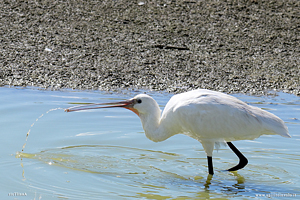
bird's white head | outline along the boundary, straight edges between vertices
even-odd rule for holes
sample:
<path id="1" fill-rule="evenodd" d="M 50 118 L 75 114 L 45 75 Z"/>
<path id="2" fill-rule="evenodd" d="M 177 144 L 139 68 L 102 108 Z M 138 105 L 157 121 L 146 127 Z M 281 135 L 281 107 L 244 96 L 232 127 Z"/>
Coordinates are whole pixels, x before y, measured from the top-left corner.
<path id="1" fill-rule="evenodd" d="M 142 115 L 146 115 L 150 114 L 154 112 L 157 112 L 158 109 L 160 113 L 159 107 L 157 103 L 151 96 L 144 94 L 140 94 L 131 99 L 132 103 L 132 105 L 128 107 L 124 107 L 134 111 L 137 115 L 141 116 Z"/>

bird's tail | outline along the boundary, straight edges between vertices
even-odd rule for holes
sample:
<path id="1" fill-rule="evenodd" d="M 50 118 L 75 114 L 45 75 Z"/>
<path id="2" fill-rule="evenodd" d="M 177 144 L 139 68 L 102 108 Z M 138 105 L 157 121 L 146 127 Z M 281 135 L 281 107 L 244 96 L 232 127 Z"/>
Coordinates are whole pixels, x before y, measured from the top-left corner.
<path id="1" fill-rule="evenodd" d="M 278 117 L 274 115 L 272 116 L 275 116 L 271 119 L 268 120 L 270 120 L 268 124 L 269 127 L 268 128 L 270 132 L 270 134 L 274 134 L 274 133 L 279 135 L 283 137 L 290 138 L 292 137 L 289 134 L 288 128 L 285 124 L 283 120 L 282 120 Z"/>
<path id="2" fill-rule="evenodd" d="M 287 138 L 291 138 L 291 136 L 289 135 L 287 126 L 284 124 L 283 125 L 280 130 L 281 131 L 277 131 L 278 135 L 280 135 Z"/>

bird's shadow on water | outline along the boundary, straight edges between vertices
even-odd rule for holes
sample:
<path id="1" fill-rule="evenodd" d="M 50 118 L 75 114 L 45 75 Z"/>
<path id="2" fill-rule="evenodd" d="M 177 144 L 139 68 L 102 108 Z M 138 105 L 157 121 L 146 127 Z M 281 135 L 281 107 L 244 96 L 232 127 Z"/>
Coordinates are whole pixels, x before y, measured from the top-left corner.
<path id="1" fill-rule="evenodd" d="M 245 178 L 241 175 L 236 172 L 227 172 L 229 175 L 229 179 L 225 180 L 226 179 L 221 180 L 218 176 L 213 177 L 215 176 L 208 174 L 207 178 L 204 184 L 203 185 L 206 192 L 221 190 L 224 193 L 230 194 L 230 195 L 234 194 L 235 195 L 239 193 L 243 193 L 247 191 L 245 183 Z"/>
<path id="2" fill-rule="evenodd" d="M 259 176 L 259 174 L 251 174 L 249 178 L 249 173 L 246 177 L 236 171 L 230 172 L 223 170 L 224 171 L 219 171 L 214 175 L 208 174 L 206 178 L 203 177 L 199 178 L 193 178 L 185 180 L 178 179 L 176 184 L 181 188 L 193 187 L 198 189 L 198 197 L 204 197 L 203 193 L 206 193 L 206 198 L 213 198 L 218 197 L 231 199 L 232 197 L 251 198 L 267 198 L 274 197 L 272 198 L 280 197 L 291 194 L 292 195 L 297 195 L 294 190 L 289 188 L 282 185 L 277 186 L 255 182 L 251 177 L 252 176 Z"/>
<path id="3" fill-rule="evenodd" d="M 206 178 L 204 177 L 199 178 L 197 177 L 192 178 L 184 180 L 180 179 L 178 181 L 176 184 L 178 184 L 180 188 L 188 187 L 192 187 L 197 188 L 199 195 L 203 196 L 203 192 L 207 193 L 208 197 L 212 194 L 212 196 L 219 194 L 224 197 L 228 196 L 228 198 L 234 196 L 255 196 L 250 194 L 251 192 L 250 190 L 245 183 L 246 181 L 244 177 L 236 172 L 224 172 L 221 176 L 208 174 Z M 259 186 L 255 189 L 259 190 Z M 266 191 L 260 191 L 264 193 Z M 174 180 L 173 183 L 174 185 Z"/>

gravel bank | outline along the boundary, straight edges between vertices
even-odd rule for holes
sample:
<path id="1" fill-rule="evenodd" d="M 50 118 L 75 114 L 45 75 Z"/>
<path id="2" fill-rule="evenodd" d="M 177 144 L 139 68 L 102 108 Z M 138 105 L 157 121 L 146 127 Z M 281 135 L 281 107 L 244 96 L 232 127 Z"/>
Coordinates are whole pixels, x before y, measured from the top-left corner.
<path id="1" fill-rule="evenodd" d="M 300 0 L 277 0 L 215 1 L 187 0 L 147 1 L 115 0 L 101 1 L 89 0 L 85 1 L 73 0 L 36 0 L 20 1 L 5 0 L 0 2 L 0 33 L 1 37 L 0 50 L 0 86 L 8 85 L 15 86 L 36 86 L 49 89 L 58 89 L 65 88 L 103 90 L 117 90 L 127 88 L 139 88 L 155 90 L 163 90 L 174 93 L 199 88 L 204 88 L 231 93 L 240 92 L 254 94 L 261 94 L 274 89 L 300 95 Z"/>

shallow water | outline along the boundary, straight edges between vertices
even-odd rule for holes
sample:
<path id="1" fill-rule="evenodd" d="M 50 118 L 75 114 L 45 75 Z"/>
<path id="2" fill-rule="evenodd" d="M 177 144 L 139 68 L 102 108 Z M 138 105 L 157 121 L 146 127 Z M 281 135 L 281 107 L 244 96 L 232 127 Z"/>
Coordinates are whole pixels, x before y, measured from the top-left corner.
<path id="1" fill-rule="evenodd" d="M 0 199 L 218 199 L 259 199 L 263 198 L 282 199 L 297 199 L 300 195 L 300 174 L 299 170 L 300 158 L 299 144 L 300 138 L 300 97 L 281 93 L 275 97 L 257 97 L 242 95 L 233 95 L 250 104 L 266 109 L 282 118 L 288 126 L 292 138 L 285 138 L 278 136 L 264 136 L 252 141 L 239 141 L 234 143 L 249 160 L 249 164 L 244 169 L 234 173 L 223 171 L 239 162 L 236 157 L 226 146 L 214 152 L 214 161 L 215 174 L 211 180 L 207 173 L 207 165 L 206 156 L 200 143 L 184 135 L 177 135 L 163 142 L 155 143 L 145 137 L 139 118 L 133 113 L 125 109 L 119 108 L 67 113 L 62 110 L 57 110 L 44 114 L 52 108 L 66 108 L 77 102 L 102 102 L 123 100 L 134 96 L 136 92 L 124 94 L 111 94 L 95 91 L 47 91 L 35 89 L 9 88 L 1 87 L 0 91 L 1 153 L 0 168 L 1 172 L 0 191 Z M 172 95 L 152 92 L 151 94 L 158 102 L 162 109 Z M 30 133 L 26 142 L 26 134 L 30 128 Z M 20 151 L 25 143 L 24 151 Z"/>

